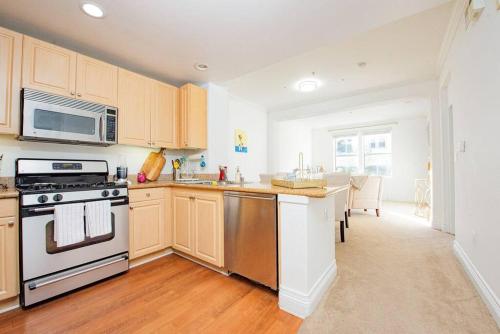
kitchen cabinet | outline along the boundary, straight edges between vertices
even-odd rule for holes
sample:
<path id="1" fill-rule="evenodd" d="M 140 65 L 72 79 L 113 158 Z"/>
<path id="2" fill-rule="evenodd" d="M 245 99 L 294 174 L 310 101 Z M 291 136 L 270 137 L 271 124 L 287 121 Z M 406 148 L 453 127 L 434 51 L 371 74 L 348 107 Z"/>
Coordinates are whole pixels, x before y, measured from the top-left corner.
<path id="1" fill-rule="evenodd" d="M 219 267 L 223 267 L 223 196 L 221 192 L 213 191 L 198 191 L 174 189 L 172 193 L 173 227 L 173 248 L 203 261 Z"/>
<path id="2" fill-rule="evenodd" d="M 18 232 L 17 209 L 17 199 L 2 199 L 0 202 L 0 283 L 0 300 L 2 300 L 14 297 L 18 294 Z"/>
<path id="3" fill-rule="evenodd" d="M 134 259 L 139 257 L 159 251 L 166 248 L 165 241 L 165 228 L 166 222 L 164 190 L 159 188 L 157 189 L 152 189 L 130 190 L 130 202 L 129 206 L 130 210 L 129 219 L 129 251 L 130 259 Z M 147 200 L 141 200 L 145 198 L 152 198 Z M 134 200 L 139 198 L 139 202 Z M 157 197 L 160 193 L 160 198 Z"/>
<path id="4" fill-rule="evenodd" d="M 77 97 L 89 101 L 111 106 L 117 106 L 118 74 L 118 69 L 116 66 L 79 54 L 77 56 L 77 64 L 76 87 Z"/>
<path id="5" fill-rule="evenodd" d="M 118 106 L 119 110 L 118 115 L 119 119 L 118 126 L 119 133 L 118 138 L 118 143 L 146 147 L 150 147 L 150 83 L 148 78 L 120 68 L 118 74 Z"/>
<path id="6" fill-rule="evenodd" d="M 173 248 L 190 255 L 194 255 L 192 223 L 192 205 L 191 201 L 195 198 L 190 193 L 182 192 L 184 191 L 173 190 L 172 193 L 173 239 Z"/>
<path id="7" fill-rule="evenodd" d="M 151 91 L 152 95 L 151 124 L 151 146 L 156 147 L 173 148 L 177 148 L 177 132 L 178 88 L 155 80 L 151 80 L 152 87 Z"/>
<path id="8" fill-rule="evenodd" d="M 75 52 L 25 35 L 23 44 L 22 81 L 23 87 L 97 103 L 113 106 L 117 105 L 118 68 L 117 67 L 95 59 L 79 54 Z"/>
<path id="9" fill-rule="evenodd" d="M 0 133 L 19 134 L 19 119 L 21 76 L 22 42 L 23 35 L 0 27 Z"/>
<path id="10" fill-rule="evenodd" d="M 191 84 L 186 84 L 179 89 L 179 108 L 180 120 L 179 124 L 180 142 L 179 144 L 181 148 L 200 149 L 207 149 L 207 93 L 205 89 Z"/>
<path id="11" fill-rule="evenodd" d="M 147 147 L 154 147 L 177 148 L 177 110 L 178 88 L 155 80 L 150 79 L 126 70 L 120 68 L 118 79 L 119 130 L 119 143 Z"/>
<path id="12" fill-rule="evenodd" d="M 77 53 L 63 48 L 28 36 L 24 36 L 23 49 L 23 62 L 22 66 L 23 78 L 23 87 L 30 88 L 69 97 L 76 97 L 76 73 Z"/>

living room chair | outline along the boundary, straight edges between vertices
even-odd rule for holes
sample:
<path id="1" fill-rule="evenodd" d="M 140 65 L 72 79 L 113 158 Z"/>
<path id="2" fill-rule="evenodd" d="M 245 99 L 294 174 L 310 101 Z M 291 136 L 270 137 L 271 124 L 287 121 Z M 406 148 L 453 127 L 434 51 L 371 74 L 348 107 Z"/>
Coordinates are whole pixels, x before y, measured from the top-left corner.
<path id="1" fill-rule="evenodd" d="M 348 217 L 351 213 L 351 209 L 363 209 L 366 211 L 369 209 L 374 209 L 378 218 L 380 216 L 383 188 L 383 177 L 379 176 L 351 176 L 351 190 L 349 196 Z"/>
<path id="2" fill-rule="evenodd" d="M 348 210 L 347 201 L 349 197 L 350 181 L 351 178 L 350 173 L 345 173 L 338 172 L 334 173 L 329 173 L 324 175 L 327 181 L 327 186 L 334 187 L 343 186 L 347 185 L 348 189 L 339 193 L 335 194 L 335 220 L 340 222 L 340 236 L 341 242 L 345 242 L 345 228 L 349 228 L 348 219 L 347 208 Z"/>

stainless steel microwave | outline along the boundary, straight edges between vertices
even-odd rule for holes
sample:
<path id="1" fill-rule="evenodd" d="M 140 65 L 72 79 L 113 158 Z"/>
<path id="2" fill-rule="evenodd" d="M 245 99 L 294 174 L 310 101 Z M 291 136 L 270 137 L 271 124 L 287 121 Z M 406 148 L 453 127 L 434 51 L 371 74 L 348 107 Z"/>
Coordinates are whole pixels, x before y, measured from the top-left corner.
<path id="1" fill-rule="evenodd" d="M 117 143 L 118 112 L 117 108 L 46 93 L 30 89 L 23 89 L 22 93 L 21 134 L 19 140 L 45 141 L 78 144 L 86 144 L 107 146 Z"/>

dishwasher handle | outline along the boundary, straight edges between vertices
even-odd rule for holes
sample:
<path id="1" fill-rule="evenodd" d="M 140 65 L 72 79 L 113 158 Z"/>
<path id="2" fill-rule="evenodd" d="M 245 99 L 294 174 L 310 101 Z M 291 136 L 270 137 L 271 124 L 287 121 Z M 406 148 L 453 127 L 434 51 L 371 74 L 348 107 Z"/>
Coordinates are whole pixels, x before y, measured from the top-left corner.
<path id="1" fill-rule="evenodd" d="M 276 195 L 272 194 L 262 194 L 254 193 L 234 192 L 224 192 L 224 196 L 227 197 L 232 197 L 241 198 L 252 199 L 263 200 L 272 201 L 276 200 Z"/>

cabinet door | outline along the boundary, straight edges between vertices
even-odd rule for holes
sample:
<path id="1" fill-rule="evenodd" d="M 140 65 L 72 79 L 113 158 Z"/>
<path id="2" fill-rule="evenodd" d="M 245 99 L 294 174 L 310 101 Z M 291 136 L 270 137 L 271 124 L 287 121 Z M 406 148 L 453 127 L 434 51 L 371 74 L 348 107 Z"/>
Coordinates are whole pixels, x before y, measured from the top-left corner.
<path id="1" fill-rule="evenodd" d="M 125 144 L 148 147 L 150 146 L 150 83 L 149 79 L 126 70 L 119 69 L 118 76 L 118 109 L 119 122 L 118 127 L 119 135 L 118 140 L 119 144 Z"/>
<path id="2" fill-rule="evenodd" d="M 153 106 L 151 112 L 151 136 L 152 146 L 156 147 L 177 148 L 177 110 L 178 90 L 179 89 L 173 86 L 156 81 L 152 81 L 152 98 Z"/>
<path id="3" fill-rule="evenodd" d="M 18 237 L 17 229 L 18 230 L 16 219 L 15 217 L 5 217 L 0 219 L 0 300 L 10 298 L 16 296 L 18 291 L 18 270 L 17 261 L 18 245 L 17 241 Z"/>
<path id="4" fill-rule="evenodd" d="M 164 188 L 164 192 L 165 214 L 165 228 L 164 226 L 165 232 L 165 245 L 164 243 L 165 248 L 168 247 L 172 247 L 173 232 L 172 215 L 172 201 L 171 188 L 167 187 L 168 188 Z"/>
<path id="5" fill-rule="evenodd" d="M 76 71 L 76 60 L 77 56 L 76 52 L 71 51 L 24 35 L 23 50 L 23 63 L 22 67 L 23 79 L 23 87 L 41 90 L 50 93 L 71 97 L 75 97 Z"/>
<path id="6" fill-rule="evenodd" d="M 118 69 L 117 67 L 83 55 L 77 54 L 77 67 L 76 86 L 77 98 L 110 106 L 117 106 L 118 76 Z"/>
<path id="7" fill-rule="evenodd" d="M 188 254 L 192 255 L 194 254 L 193 241 L 192 211 L 192 205 L 191 203 L 194 198 L 190 194 L 173 190 L 172 192 L 173 228 L 173 248 Z"/>
<path id="8" fill-rule="evenodd" d="M 19 119 L 20 97 L 22 42 L 22 35 L 0 27 L 0 133 L 4 133 L 19 134 Z"/>
<path id="9" fill-rule="evenodd" d="M 186 84 L 180 88 L 179 94 L 180 112 L 180 146 L 186 148 L 206 149 L 207 145 L 207 94 L 205 89 L 191 84 Z"/>
<path id="10" fill-rule="evenodd" d="M 152 200 L 152 201 L 132 203 L 130 204 L 129 227 L 129 235 L 130 243 L 129 248 L 130 258 L 132 259 L 146 255 L 160 250 L 164 248 L 164 231 L 165 221 L 164 204 L 163 200 Z"/>
<path id="11" fill-rule="evenodd" d="M 194 222 L 194 256 L 208 263 L 221 267 L 223 266 L 222 256 L 223 248 L 223 210 L 222 206 L 223 201 L 222 194 L 214 192 L 208 193 L 197 192 L 195 196 L 194 205 L 194 214 L 193 218 Z"/>

